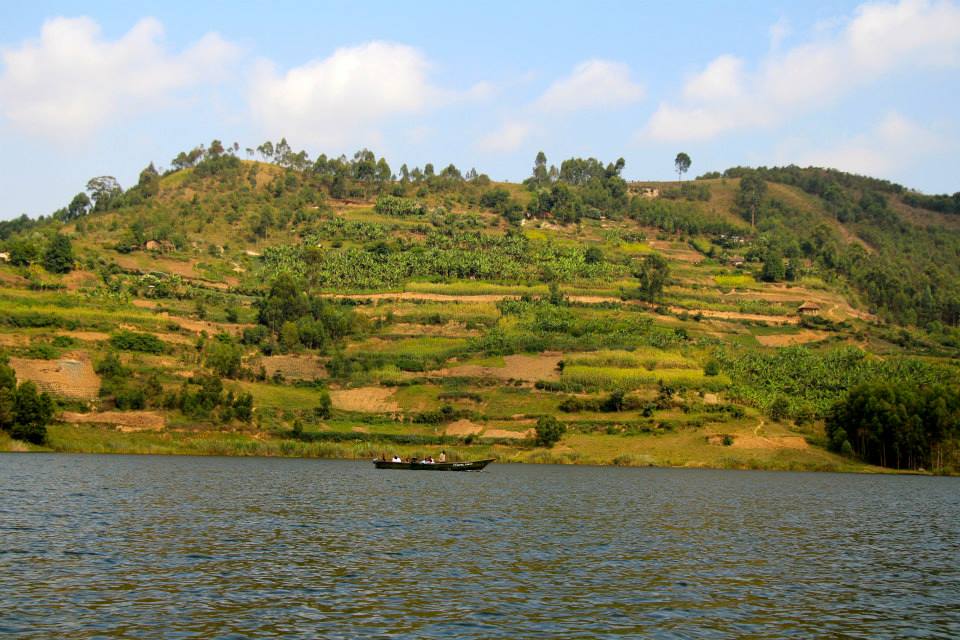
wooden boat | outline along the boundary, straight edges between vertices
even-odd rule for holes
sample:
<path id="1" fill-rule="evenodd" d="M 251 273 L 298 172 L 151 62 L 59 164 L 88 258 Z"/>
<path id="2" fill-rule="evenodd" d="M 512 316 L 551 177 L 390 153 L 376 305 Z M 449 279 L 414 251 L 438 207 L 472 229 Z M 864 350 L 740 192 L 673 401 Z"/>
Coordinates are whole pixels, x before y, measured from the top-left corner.
<path id="1" fill-rule="evenodd" d="M 445 471 L 481 471 L 494 459 L 485 459 L 485 460 L 458 462 L 443 462 L 425 463 L 421 461 L 413 462 L 392 462 L 388 460 L 374 460 L 375 468 L 380 469 L 410 470 Z"/>

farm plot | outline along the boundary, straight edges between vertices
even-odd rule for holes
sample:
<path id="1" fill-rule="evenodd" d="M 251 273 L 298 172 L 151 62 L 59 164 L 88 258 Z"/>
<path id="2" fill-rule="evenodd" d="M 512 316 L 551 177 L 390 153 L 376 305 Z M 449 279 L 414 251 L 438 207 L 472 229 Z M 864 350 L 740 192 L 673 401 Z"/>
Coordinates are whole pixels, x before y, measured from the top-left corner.
<path id="1" fill-rule="evenodd" d="M 379 387 L 362 387 L 360 388 L 330 391 L 330 396 L 334 408 L 346 411 L 377 413 L 391 413 L 401 410 L 394 398 L 395 389 Z"/>
<path id="2" fill-rule="evenodd" d="M 662 381 L 666 385 L 717 390 L 727 387 L 731 382 L 725 375 L 705 376 L 702 371 L 688 368 L 667 368 L 651 370 L 637 367 L 626 368 L 622 367 L 595 367 L 574 365 L 565 367 L 561 376 L 561 381 L 607 390 L 630 390 L 657 384 Z"/>
<path id="3" fill-rule="evenodd" d="M 268 377 L 278 373 L 287 379 L 296 380 L 310 380 L 327 378 L 328 374 L 320 357 L 308 355 L 277 355 L 261 357 L 260 362 L 264 367 Z"/>
<path id="4" fill-rule="evenodd" d="M 10 366 L 15 370 L 18 381 L 33 381 L 40 390 L 62 397 L 83 400 L 91 400 L 97 397 L 100 387 L 100 379 L 95 372 L 89 357 L 85 352 L 72 352 L 57 360 L 37 360 L 14 357 L 9 358 Z"/>

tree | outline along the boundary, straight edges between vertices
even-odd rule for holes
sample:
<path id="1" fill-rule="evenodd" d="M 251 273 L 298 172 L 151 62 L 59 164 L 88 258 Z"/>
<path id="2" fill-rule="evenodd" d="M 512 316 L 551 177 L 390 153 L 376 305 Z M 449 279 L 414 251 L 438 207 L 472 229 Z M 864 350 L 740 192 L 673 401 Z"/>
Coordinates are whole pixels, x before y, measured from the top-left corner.
<path id="1" fill-rule="evenodd" d="M 756 222 L 756 215 L 766 193 L 767 189 L 767 182 L 755 172 L 745 173 L 741 179 L 739 190 L 735 199 L 735 203 L 743 216 L 751 221 L 751 226 L 755 228 Z"/>
<path id="2" fill-rule="evenodd" d="M 594 245 L 588 247 L 584 255 L 584 261 L 588 264 L 598 264 L 603 262 L 603 251 L 598 247 Z"/>
<path id="3" fill-rule="evenodd" d="M 101 176 L 90 179 L 85 189 L 89 191 L 94 202 L 94 209 L 98 211 L 107 210 L 110 208 L 114 200 L 122 194 L 122 188 L 114 176 Z"/>
<path id="4" fill-rule="evenodd" d="M 272 141 L 267 141 L 262 144 L 258 146 L 256 150 L 260 153 L 261 157 L 265 160 L 272 160 L 274 153 L 274 147 Z"/>
<path id="5" fill-rule="evenodd" d="M 552 416 L 541 416 L 538 420 L 535 429 L 535 445 L 550 448 L 552 448 L 562 437 L 566 431 L 566 426 L 562 423 Z"/>
<path id="6" fill-rule="evenodd" d="M 31 380 L 23 383 L 18 387 L 14 404 L 15 419 L 10 433 L 14 438 L 27 441 L 36 444 L 43 444 L 47 438 L 46 426 L 51 420 L 53 416 L 53 405 L 48 393 L 38 393 L 36 385 Z"/>
<path id="7" fill-rule="evenodd" d="M 234 343 L 229 336 L 217 336 L 217 339 L 210 342 L 206 350 L 206 364 L 218 375 L 222 377 L 233 378 L 237 376 L 240 371 L 242 356 L 242 348 Z"/>
<path id="8" fill-rule="evenodd" d="M 692 163 L 690 156 L 684 152 L 677 153 L 675 160 L 675 168 L 678 174 L 678 181 L 682 181 L 682 175 L 688 171 Z"/>
<path id="9" fill-rule="evenodd" d="M 9 431 L 12 427 L 15 421 L 16 377 L 14 370 L 10 367 L 2 360 L 0 360 L 0 430 Z"/>
<path id="10" fill-rule="evenodd" d="M 68 273 L 73 270 L 75 260 L 70 240 L 66 235 L 57 233 L 50 242 L 44 256 L 43 261 L 44 267 L 48 272 L 61 274 Z"/>
<path id="11" fill-rule="evenodd" d="M 783 396 L 777 396 L 771 403 L 768 408 L 768 414 L 771 419 L 780 422 L 789 416 L 789 401 Z"/>
<path id="12" fill-rule="evenodd" d="M 535 188 L 544 187 L 548 185 L 550 181 L 547 165 L 547 159 L 543 151 L 539 151 L 535 159 L 535 163 L 532 171 L 532 175 L 528 182 L 528 186 Z"/>
<path id="13" fill-rule="evenodd" d="M 92 203 L 86 193 L 80 192 L 73 198 L 67 208 L 67 216 L 64 220 L 70 220 L 75 219 L 84 215 L 87 213 Z"/>
<path id="14" fill-rule="evenodd" d="M 322 389 L 319 394 L 318 399 L 318 404 L 314 409 L 314 413 L 315 417 L 322 419 L 330 418 L 332 411 L 332 402 L 329 393 L 326 389 Z"/>
<path id="15" fill-rule="evenodd" d="M 146 168 L 141 171 L 138 181 L 138 186 L 144 197 L 151 197 L 156 195 L 159 191 L 159 174 L 152 162 Z"/>
<path id="16" fill-rule="evenodd" d="M 257 302 L 258 312 L 258 322 L 270 328 L 274 333 L 279 333 L 285 322 L 293 322 L 310 312 L 310 306 L 308 298 L 291 275 L 282 272 L 273 282 L 267 297 Z"/>
<path id="17" fill-rule="evenodd" d="M 782 281 L 785 277 L 786 273 L 784 265 L 783 255 L 778 249 L 770 247 L 764 255 L 761 279 L 766 282 L 773 282 Z"/>
<path id="18" fill-rule="evenodd" d="M 639 270 L 634 273 L 635 277 L 640 281 L 640 291 L 642 299 L 652 301 L 661 296 L 664 287 L 669 277 L 669 266 L 667 260 L 660 255 L 655 253 L 651 253 L 644 258 Z"/>
<path id="19" fill-rule="evenodd" d="M 10 257 L 10 263 L 15 266 L 28 266 L 39 260 L 41 256 L 41 249 L 38 243 L 31 237 L 20 236 L 9 241 L 7 247 Z"/>

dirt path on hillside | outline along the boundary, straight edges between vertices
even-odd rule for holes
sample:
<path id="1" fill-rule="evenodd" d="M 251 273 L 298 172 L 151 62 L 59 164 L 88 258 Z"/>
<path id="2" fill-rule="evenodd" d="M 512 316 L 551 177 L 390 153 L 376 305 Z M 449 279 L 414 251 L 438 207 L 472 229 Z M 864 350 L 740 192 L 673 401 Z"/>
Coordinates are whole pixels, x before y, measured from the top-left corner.
<path id="1" fill-rule="evenodd" d="M 519 299 L 519 295 L 495 294 L 463 295 L 422 293 L 414 292 L 395 292 L 393 293 L 359 294 L 324 294 L 324 297 L 357 300 L 378 300 L 423 301 L 458 303 L 463 302 L 498 302 L 505 299 Z M 796 316 L 781 316 L 722 311 L 694 309 L 686 309 L 679 307 L 669 307 L 670 311 L 677 314 L 684 313 L 692 315 L 699 314 L 704 317 L 726 319 L 760 321 L 776 324 L 797 324 L 800 319 Z M 652 308 L 649 304 L 632 300 L 624 301 L 617 297 L 606 296 L 571 295 L 566 298 L 574 303 L 593 304 L 611 303 L 640 305 Z"/>
<path id="2" fill-rule="evenodd" d="M 795 316 L 781 316 L 745 313 L 729 311 L 686 309 L 679 307 L 669 307 L 670 311 L 674 313 L 686 313 L 691 315 L 695 315 L 699 314 L 704 317 L 711 318 L 758 321 L 773 324 L 799 324 L 799 317 Z"/>

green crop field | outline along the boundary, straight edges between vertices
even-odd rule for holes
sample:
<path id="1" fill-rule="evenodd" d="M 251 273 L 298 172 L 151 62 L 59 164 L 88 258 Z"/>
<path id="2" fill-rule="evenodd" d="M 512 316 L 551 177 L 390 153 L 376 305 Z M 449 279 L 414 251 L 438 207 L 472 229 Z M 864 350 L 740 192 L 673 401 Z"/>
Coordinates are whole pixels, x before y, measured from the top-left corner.
<path id="1" fill-rule="evenodd" d="M 0 381 L 33 402 L 32 393 L 47 393 L 51 415 L 43 435 L 0 424 L 0 449 L 351 457 L 377 456 L 384 447 L 421 456 L 441 444 L 460 459 L 483 455 L 511 461 L 793 469 L 876 470 L 877 453 L 838 430 L 839 411 L 852 424 L 851 393 L 894 395 L 924 419 L 906 428 L 893 417 L 878 438 L 912 456 L 886 466 L 934 468 L 945 473 L 960 469 L 960 443 L 952 401 L 960 359 L 960 233 L 935 224 L 942 203 L 869 178 L 809 169 L 731 169 L 724 177 L 675 183 L 628 183 L 615 165 L 578 157 L 563 162 L 556 176 L 511 185 L 451 170 L 396 181 L 373 154 L 299 165 L 245 161 L 200 150 L 186 167 L 90 202 L 77 214 L 0 223 L 0 320 Z M 537 423 L 548 416 L 558 418 L 562 433 L 552 447 L 535 445 Z M 748 195 L 759 202 L 755 227 L 741 204 Z M 736 256 L 748 258 L 737 270 L 729 266 Z M 803 303 L 816 303 L 812 313 L 799 314 Z M 370 179 L 365 162 L 382 170 Z"/>

